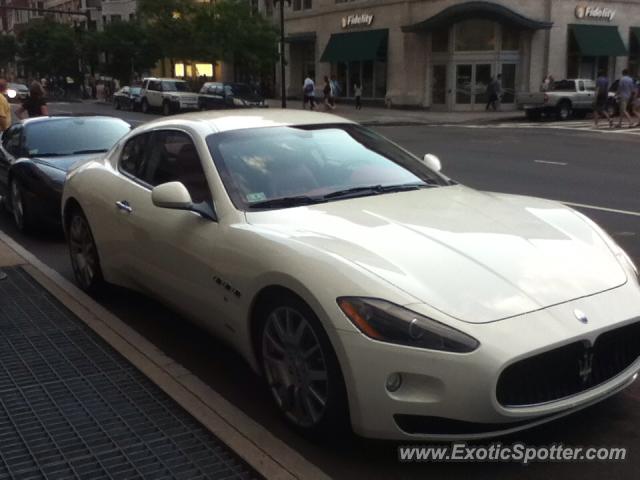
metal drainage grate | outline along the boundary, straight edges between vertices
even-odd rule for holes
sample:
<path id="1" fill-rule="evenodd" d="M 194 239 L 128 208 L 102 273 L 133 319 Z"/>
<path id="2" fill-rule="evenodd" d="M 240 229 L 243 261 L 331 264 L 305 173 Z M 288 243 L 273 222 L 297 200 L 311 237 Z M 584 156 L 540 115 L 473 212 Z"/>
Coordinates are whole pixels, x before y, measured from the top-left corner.
<path id="1" fill-rule="evenodd" d="M 8 278 L 0 283 L 0 478 L 74 478 L 107 479 L 144 478 L 155 479 L 247 479 L 260 477 L 247 464 L 78 319 L 22 269 L 17 267 L 3 269 Z"/>

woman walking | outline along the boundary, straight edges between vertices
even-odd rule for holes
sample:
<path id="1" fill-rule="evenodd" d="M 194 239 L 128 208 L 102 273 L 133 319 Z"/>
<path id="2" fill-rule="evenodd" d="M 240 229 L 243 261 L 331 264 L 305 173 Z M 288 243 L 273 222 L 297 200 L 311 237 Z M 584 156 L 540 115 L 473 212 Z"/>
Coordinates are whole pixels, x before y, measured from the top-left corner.
<path id="1" fill-rule="evenodd" d="M 49 115 L 47 104 L 44 95 L 44 90 L 41 84 L 37 81 L 33 81 L 30 86 L 30 94 L 29 96 L 16 111 L 17 118 L 23 119 L 27 117 L 31 118 Z"/>
<path id="2" fill-rule="evenodd" d="M 328 77 L 325 75 L 324 80 L 325 84 L 323 89 L 325 110 L 332 110 L 336 108 L 333 104 L 332 91 L 331 84 Z"/>

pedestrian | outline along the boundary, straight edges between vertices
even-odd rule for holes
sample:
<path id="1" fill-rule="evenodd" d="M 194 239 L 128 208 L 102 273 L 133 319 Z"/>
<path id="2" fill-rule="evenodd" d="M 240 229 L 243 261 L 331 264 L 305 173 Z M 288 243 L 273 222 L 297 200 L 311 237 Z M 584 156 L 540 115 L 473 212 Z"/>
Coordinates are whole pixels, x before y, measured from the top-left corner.
<path id="1" fill-rule="evenodd" d="M 635 127 L 637 127 L 640 123 L 640 81 L 636 81 L 634 95 L 632 102 L 632 109 L 633 115 L 637 117 L 638 121 L 636 122 Z"/>
<path id="2" fill-rule="evenodd" d="M 491 80 L 487 86 L 486 92 L 488 97 L 488 101 L 486 107 L 486 112 L 491 108 L 496 112 L 499 108 L 499 102 L 501 94 L 502 94 L 501 75 L 499 74 Z"/>
<path id="3" fill-rule="evenodd" d="M 6 97 L 7 87 L 7 82 L 3 77 L 0 81 L 0 132 L 6 131 L 10 126 L 12 122 L 12 117 L 11 108 L 8 101 Z"/>
<path id="4" fill-rule="evenodd" d="M 324 78 L 324 83 L 323 92 L 324 98 L 323 98 L 326 111 L 327 110 L 331 110 L 335 109 L 335 105 L 333 105 L 332 94 L 332 88 L 329 79 L 326 75 Z"/>
<path id="5" fill-rule="evenodd" d="M 362 88 L 360 84 L 356 82 L 354 85 L 355 104 L 356 110 L 361 110 L 362 108 L 361 100 L 362 92 Z"/>
<path id="6" fill-rule="evenodd" d="M 636 126 L 632 120 L 632 116 L 628 111 L 635 89 L 635 83 L 629 75 L 629 70 L 624 68 L 620 81 L 619 79 L 617 94 L 619 110 L 619 117 L 618 128 L 622 128 L 623 117 L 627 118 L 629 128 Z"/>
<path id="7" fill-rule="evenodd" d="M 610 129 L 613 127 L 613 121 L 608 111 L 609 96 L 608 95 L 610 86 L 608 76 L 607 78 L 606 73 L 602 68 L 599 73 L 596 83 L 596 89 L 595 96 L 596 96 L 594 112 L 594 118 L 595 128 L 598 128 L 600 117 L 603 116 L 608 120 Z"/>
<path id="8" fill-rule="evenodd" d="M 310 72 L 305 79 L 303 85 L 303 109 L 305 109 L 308 102 L 310 110 L 314 110 L 316 105 L 315 98 L 315 83 L 311 77 Z"/>
<path id="9" fill-rule="evenodd" d="M 44 90 L 41 84 L 37 81 L 33 81 L 30 86 L 30 94 L 29 96 L 16 111 L 17 116 L 22 119 L 27 116 L 31 118 L 49 115 L 47 104 L 44 95 Z"/>
<path id="10" fill-rule="evenodd" d="M 540 88 L 541 92 L 546 92 L 550 90 L 551 84 L 551 77 L 550 75 L 546 75 L 542 83 Z"/>
<path id="11" fill-rule="evenodd" d="M 340 85 L 335 76 L 332 76 L 330 81 L 331 91 L 331 103 L 334 108 L 335 108 L 336 104 L 336 98 L 340 96 L 342 92 L 341 89 Z"/>

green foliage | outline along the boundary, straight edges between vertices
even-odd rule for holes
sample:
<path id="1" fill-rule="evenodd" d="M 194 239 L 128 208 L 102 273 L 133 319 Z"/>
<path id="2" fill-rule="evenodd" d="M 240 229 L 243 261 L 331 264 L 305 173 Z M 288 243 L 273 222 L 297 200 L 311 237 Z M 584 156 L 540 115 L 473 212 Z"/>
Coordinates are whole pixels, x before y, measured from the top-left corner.
<path id="1" fill-rule="evenodd" d="M 97 44 L 99 50 L 105 53 L 106 61 L 104 68 L 107 73 L 117 78 L 122 82 L 129 82 L 134 72 L 139 73 L 154 66 L 162 56 L 162 52 L 153 38 L 148 27 L 137 21 L 130 22 L 112 22 L 105 26 L 104 31 L 98 34 Z"/>
<path id="2" fill-rule="evenodd" d="M 6 68 L 8 63 L 14 62 L 18 47 L 15 37 L 11 35 L 3 33 L 0 36 L 0 67 Z"/>
<path id="3" fill-rule="evenodd" d="M 48 74 L 68 76 L 78 76 L 78 60 L 81 52 L 77 42 L 76 33 L 71 26 L 58 23 L 50 18 L 32 20 L 18 35 L 18 52 L 21 62 L 25 64 L 31 74 L 43 75 Z"/>

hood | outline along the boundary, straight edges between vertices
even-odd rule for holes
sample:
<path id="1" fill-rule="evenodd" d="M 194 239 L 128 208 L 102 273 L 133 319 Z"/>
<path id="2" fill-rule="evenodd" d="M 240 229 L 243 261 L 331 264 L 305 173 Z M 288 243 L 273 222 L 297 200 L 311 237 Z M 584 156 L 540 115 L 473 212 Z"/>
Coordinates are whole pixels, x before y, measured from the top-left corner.
<path id="1" fill-rule="evenodd" d="M 66 173 L 75 168 L 85 163 L 98 159 L 103 158 L 105 154 L 103 152 L 102 154 L 74 155 L 55 157 L 43 157 L 45 158 L 34 157 L 30 159 L 35 164 L 47 166 Z"/>
<path id="2" fill-rule="evenodd" d="M 295 240 L 349 260 L 403 290 L 415 298 L 417 303 L 424 303 L 454 318 L 473 323 L 484 323 L 512 317 L 614 288 L 626 283 L 626 274 L 601 236 L 578 214 L 562 204 L 535 198 L 483 193 L 461 186 L 452 186 L 339 201 L 307 207 L 247 213 L 248 222 L 286 235 Z"/>

